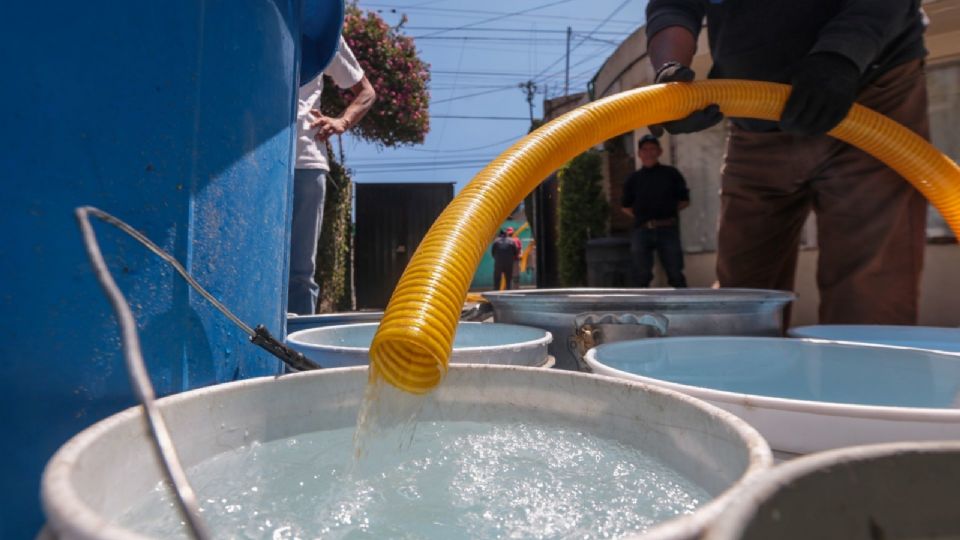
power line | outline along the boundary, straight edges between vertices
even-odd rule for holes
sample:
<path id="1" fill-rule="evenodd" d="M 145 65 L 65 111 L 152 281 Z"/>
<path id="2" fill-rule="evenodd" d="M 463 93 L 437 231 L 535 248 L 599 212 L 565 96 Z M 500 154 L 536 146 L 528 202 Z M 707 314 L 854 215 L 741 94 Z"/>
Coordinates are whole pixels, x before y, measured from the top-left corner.
<path id="1" fill-rule="evenodd" d="M 507 33 L 512 32 L 530 34 L 565 34 L 567 30 L 539 29 L 517 28 L 494 28 L 486 27 L 484 28 L 464 28 L 463 31 L 468 32 L 503 32 Z M 444 30 L 451 30 L 455 27 L 435 26 L 404 26 L 404 30 L 421 30 L 425 31 Z M 617 31 L 599 31 L 594 34 L 617 35 L 627 36 L 629 32 Z M 578 30 L 573 32 L 580 33 Z"/>
<path id="2" fill-rule="evenodd" d="M 428 163 L 441 162 L 440 159 L 458 161 L 482 159 L 491 159 L 497 155 L 489 151 L 486 152 L 460 152 L 437 158 L 420 155 L 394 155 L 386 156 L 382 155 L 374 156 L 369 156 L 357 158 L 354 162 L 359 162 L 368 165 L 385 163 L 385 159 L 391 163 L 397 162 L 402 163 L 406 162 L 411 163 L 419 162 Z"/>
<path id="3" fill-rule="evenodd" d="M 588 34 L 577 43 L 570 51 L 571 53 L 575 50 L 597 31 L 605 25 L 632 0 L 625 0 L 620 4 Z M 534 80 L 542 76 L 545 72 L 564 60 L 565 56 L 562 56 L 549 65 L 534 77 Z"/>
<path id="4" fill-rule="evenodd" d="M 618 46 L 623 42 L 621 41 L 615 41 L 596 38 L 588 35 L 581 38 L 585 41 L 593 41 L 611 45 Z"/>
<path id="5" fill-rule="evenodd" d="M 424 166 L 436 165 L 440 166 L 459 165 L 465 165 L 477 163 L 486 163 L 494 159 L 496 155 L 474 157 L 470 159 L 465 158 L 461 159 L 435 160 L 425 159 L 420 155 L 405 161 L 352 161 L 351 166 L 370 168 L 386 168 Z"/>
<path id="6" fill-rule="evenodd" d="M 519 58 L 529 53 L 531 48 L 535 48 L 535 44 L 488 43 L 478 42 L 466 42 L 464 45 L 465 49 L 475 56 L 494 56 L 487 54 L 488 52 L 503 53 Z M 432 51 L 441 50 L 452 50 L 460 46 L 455 47 L 449 42 L 432 42 L 429 44 Z M 559 50 L 560 44 L 551 44 L 543 47 L 546 54 L 552 57 L 554 53 L 549 49 Z"/>
<path id="7" fill-rule="evenodd" d="M 446 36 L 426 37 L 418 38 L 419 40 L 434 41 L 463 41 L 493 43 L 513 43 L 553 45 L 566 43 L 566 38 L 547 38 L 498 36 L 458 36 Z M 573 36 L 579 37 L 581 41 L 592 41 L 615 45 L 619 45 L 622 41 L 617 41 L 606 39 L 597 38 L 577 33 L 572 33 Z"/>
<path id="8" fill-rule="evenodd" d="M 464 71 L 442 70 L 434 70 L 430 70 L 431 75 L 435 74 L 448 75 L 486 76 L 517 77 L 522 77 L 526 75 L 521 72 L 507 72 L 485 71 Z"/>
<path id="9" fill-rule="evenodd" d="M 523 135 L 518 135 L 513 137 L 508 138 L 481 146 L 466 148 L 435 150 L 413 148 L 409 148 L 408 150 L 418 152 L 441 153 L 453 153 L 466 152 L 491 148 L 497 146 L 503 145 L 503 144 L 515 142 L 520 139 Z"/>
<path id="10" fill-rule="evenodd" d="M 464 99 L 501 92 L 507 90 L 516 88 L 515 84 L 510 86 L 502 87 L 459 96 L 453 96 L 448 98 L 437 100 L 432 100 L 430 105 L 448 102 L 457 101 Z"/>
<path id="11" fill-rule="evenodd" d="M 431 115 L 431 118 L 446 119 L 457 119 L 480 120 L 492 120 L 515 121 L 523 120 L 529 122 L 529 118 L 522 116 L 480 116 L 458 115 Z"/>
<path id="12" fill-rule="evenodd" d="M 459 83 L 459 79 L 461 71 L 463 56 L 464 56 L 465 42 L 461 42 L 461 47 L 453 83 L 455 88 Z M 446 122 L 441 122 L 440 131 L 438 138 L 438 140 L 442 140 L 447 126 Z M 444 109 L 445 113 L 449 111 L 449 104 Z M 449 91 L 452 93 L 456 91 L 456 89 Z M 435 156 L 434 160 L 436 160 Z"/>
<path id="13" fill-rule="evenodd" d="M 364 7 L 376 8 L 378 7 L 387 9 L 395 13 L 399 10 L 404 10 L 424 12 L 429 12 L 436 16 L 440 13 L 461 14 L 456 16 L 459 18 L 464 15 L 473 14 L 479 16 L 502 15 L 511 15 L 510 13 L 500 12 L 494 12 L 486 10 L 478 10 L 447 8 L 420 8 L 413 6 L 407 6 L 407 7 L 392 5 L 372 3 L 368 4 L 364 3 Z M 592 22 L 602 21 L 601 19 L 586 17 L 574 17 L 559 15 L 538 14 L 534 15 L 514 15 L 521 18 L 534 18 L 538 20 L 544 20 L 549 19 L 563 21 Z M 624 21 L 625 22 L 614 21 L 610 24 L 618 24 L 635 26 L 632 22 Z"/>
<path id="14" fill-rule="evenodd" d="M 434 36 L 454 30 L 459 30 L 503 19 L 509 17 L 520 15 L 572 1 L 573 0 L 555 0 L 555 1 L 540 5 L 520 11 L 503 14 L 488 18 L 480 21 L 459 26 L 444 30 L 437 31 L 423 36 L 418 36 L 421 38 Z M 416 36 L 414 39 L 418 39 Z"/>
<path id="15" fill-rule="evenodd" d="M 478 84 L 462 85 L 438 84 L 429 84 L 429 89 L 439 91 L 444 90 L 467 89 L 473 90 L 488 89 L 515 88 L 514 84 L 507 85 L 493 84 Z"/>
<path id="16" fill-rule="evenodd" d="M 431 71 L 431 78 L 433 75 L 448 76 L 457 75 L 463 77 L 467 77 L 484 78 L 488 77 L 507 78 L 518 78 L 527 79 L 530 77 L 526 74 L 521 72 L 462 72 L 458 73 L 454 71 L 444 70 Z M 546 79 L 560 75 L 563 75 L 563 71 L 560 71 L 547 75 Z"/>
<path id="17" fill-rule="evenodd" d="M 591 79 L 596 72 L 597 66 L 594 65 L 579 73 L 571 76 L 571 79 L 578 79 L 582 77 L 586 77 L 585 83 Z M 572 69 L 592 61 L 598 62 L 597 53 L 592 52 L 575 63 L 571 65 L 571 69 Z M 545 84 L 549 81 L 558 77 L 560 75 L 556 74 L 547 75 L 542 78 L 542 82 Z M 609 47 L 608 46 L 600 45 L 593 50 L 599 52 Z"/>
<path id="18" fill-rule="evenodd" d="M 478 36 L 424 36 L 415 39 L 422 40 L 435 40 L 458 41 L 462 40 L 471 41 L 482 41 L 486 42 L 497 41 L 503 42 L 540 43 L 563 43 L 565 39 L 540 39 L 521 37 Z"/>
<path id="19" fill-rule="evenodd" d="M 450 170 L 479 169 L 488 165 L 490 161 L 479 161 L 475 163 L 434 166 L 422 166 L 401 168 L 395 167 L 379 168 L 375 168 L 360 166 L 354 166 L 348 163 L 347 166 L 355 171 L 362 172 L 369 174 L 374 173 L 386 173 L 391 172 L 395 173 L 416 172 L 425 172 L 437 170 Z"/>

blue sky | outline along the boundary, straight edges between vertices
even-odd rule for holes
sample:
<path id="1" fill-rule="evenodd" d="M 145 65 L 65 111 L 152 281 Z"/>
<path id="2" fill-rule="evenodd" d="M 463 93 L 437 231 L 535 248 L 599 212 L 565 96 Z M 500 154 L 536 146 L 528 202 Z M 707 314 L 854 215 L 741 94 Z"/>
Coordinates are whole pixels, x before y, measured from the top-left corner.
<path id="1" fill-rule="evenodd" d="M 431 131 L 422 145 L 397 149 L 380 149 L 347 136 L 343 139 L 346 161 L 357 182 L 455 182 L 457 192 L 487 163 L 528 132 L 530 111 L 525 92 L 517 85 L 532 79 L 537 87 L 533 115 L 540 118 L 544 96 L 555 97 L 564 94 L 566 38 L 567 26 L 572 28 L 569 93 L 584 91 L 588 82 L 619 42 L 643 23 L 646 0 L 488 0 L 481 2 L 462 0 L 360 0 L 361 9 L 377 11 L 390 24 L 397 24 L 404 13 L 409 19 L 404 28 L 405 34 L 414 37 L 422 58 L 431 65 Z M 499 119 L 454 118 L 479 116 Z"/>

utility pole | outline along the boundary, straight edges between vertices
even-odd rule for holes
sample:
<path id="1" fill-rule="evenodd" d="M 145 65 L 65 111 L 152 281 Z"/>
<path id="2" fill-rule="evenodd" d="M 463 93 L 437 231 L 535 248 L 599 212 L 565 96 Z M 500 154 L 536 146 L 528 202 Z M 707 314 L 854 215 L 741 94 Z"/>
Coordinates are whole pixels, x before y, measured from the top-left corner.
<path id="1" fill-rule="evenodd" d="M 569 95 L 569 80 L 570 58 L 570 45 L 571 41 L 572 29 L 568 25 L 566 33 L 566 62 L 565 73 L 564 96 Z"/>
<path id="2" fill-rule="evenodd" d="M 528 102 L 530 119 L 532 125 L 534 121 L 533 110 L 534 112 L 534 98 L 538 88 L 536 84 L 533 80 L 529 80 L 518 85 L 526 94 L 526 101 Z"/>

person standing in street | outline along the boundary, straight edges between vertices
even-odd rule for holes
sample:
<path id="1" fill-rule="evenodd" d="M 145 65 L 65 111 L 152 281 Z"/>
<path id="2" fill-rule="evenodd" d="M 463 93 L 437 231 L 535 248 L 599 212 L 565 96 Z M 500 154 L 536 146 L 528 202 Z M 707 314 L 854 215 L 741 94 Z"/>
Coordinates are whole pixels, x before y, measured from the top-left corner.
<path id="1" fill-rule="evenodd" d="M 506 227 L 506 235 L 513 240 L 516 246 L 517 250 L 512 269 L 513 289 L 519 289 L 520 275 L 521 275 L 520 268 L 520 261 L 523 250 L 521 239 L 517 236 L 513 227 Z"/>
<path id="2" fill-rule="evenodd" d="M 689 192 L 684 177 L 677 169 L 659 162 L 662 151 L 659 140 L 650 134 L 642 136 L 638 143 L 638 153 L 642 166 L 625 180 L 621 203 L 624 212 L 634 217 L 634 226 L 631 242 L 634 276 L 637 286 L 648 288 L 653 278 L 654 254 L 658 256 L 667 276 L 669 286 L 682 289 L 687 286 L 686 279 L 683 273 L 684 259 L 679 227 L 679 211 L 689 206 Z"/>
<path id="3" fill-rule="evenodd" d="M 491 248 L 491 252 L 494 262 L 494 275 L 493 286 L 495 290 L 501 289 L 501 285 L 505 289 L 511 289 L 512 285 L 513 266 L 518 256 L 519 251 L 513 238 L 509 237 L 504 230 L 501 229 Z"/>
<path id="4" fill-rule="evenodd" d="M 376 93 L 346 42 L 341 35 L 338 51 L 324 72 L 300 87 L 298 99 L 296 155 L 292 220 L 288 299 L 288 312 L 303 315 L 315 313 L 319 290 L 315 277 L 317 249 L 323 215 L 326 182 L 329 171 L 326 140 L 333 135 L 340 135 L 359 122 L 375 103 Z M 338 87 L 352 89 L 355 96 L 341 116 L 334 118 L 323 115 L 320 110 L 324 74 L 329 76 Z"/>

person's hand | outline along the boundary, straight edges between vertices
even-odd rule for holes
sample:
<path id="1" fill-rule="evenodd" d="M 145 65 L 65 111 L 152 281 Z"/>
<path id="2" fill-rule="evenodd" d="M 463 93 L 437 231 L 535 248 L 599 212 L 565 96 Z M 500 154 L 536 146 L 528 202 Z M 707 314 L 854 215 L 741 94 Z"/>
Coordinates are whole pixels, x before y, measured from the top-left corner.
<path id="1" fill-rule="evenodd" d="M 333 135 L 339 135 L 345 132 L 349 126 L 346 120 L 342 118 L 336 118 L 325 116 L 319 110 L 313 109 L 309 113 L 314 120 L 309 124 L 311 129 L 318 129 L 315 138 L 320 141 L 326 140 Z"/>
<path id="2" fill-rule="evenodd" d="M 673 134 L 692 133 L 712 127 L 722 121 L 723 117 L 718 105 L 712 104 L 705 108 L 694 112 L 682 119 L 649 126 L 650 133 L 657 137 L 661 137 L 665 131 Z M 695 77 L 695 72 L 688 67 L 676 62 L 668 62 L 657 71 L 655 83 L 676 82 L 692 82 Z"/>
<path id="3" fill-rule="evenodd" d="M 793 87 L 785 105 L 779 124 L 783 131 L 801 135 L 819 135 L 827 133 L 843 120 L 856 99 L 860 78 L 860 71 L 854 62 L 841 55 L 834 53 L 823 52 L 809 55 L 800 61 L 792 76 L 791 83 Z"/>

